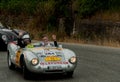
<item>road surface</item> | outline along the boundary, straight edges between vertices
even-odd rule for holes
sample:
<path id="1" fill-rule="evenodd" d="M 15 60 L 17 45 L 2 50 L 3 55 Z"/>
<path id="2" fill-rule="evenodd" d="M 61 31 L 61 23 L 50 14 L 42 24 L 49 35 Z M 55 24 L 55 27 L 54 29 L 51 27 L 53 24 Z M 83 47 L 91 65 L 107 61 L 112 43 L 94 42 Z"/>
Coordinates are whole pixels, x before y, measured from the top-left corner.
<path id="1" fill-rule="evenodd" d="M 55 75 L 49 76 L 39 76 L 41 77 L 39 80 L 39 77 L 31 79 L 32 80 L 24 80 L 22 73 L 19 69 L 17 69 L 13 71 L 8 69 L 7 62 L 7 53 L 2 51 L 0 53 L 0 82 L 120 82 L 120 48 L 100 47 L 102 46 L 87 45 L 71 44 L 63 44 L 63 48 L 64 47 L 68 48 L 72 50 L 77 54 L 78 62 L 77 66 L 74 73 L 73 78 L 69 78 L 60 76 L 53 76 Z"/>

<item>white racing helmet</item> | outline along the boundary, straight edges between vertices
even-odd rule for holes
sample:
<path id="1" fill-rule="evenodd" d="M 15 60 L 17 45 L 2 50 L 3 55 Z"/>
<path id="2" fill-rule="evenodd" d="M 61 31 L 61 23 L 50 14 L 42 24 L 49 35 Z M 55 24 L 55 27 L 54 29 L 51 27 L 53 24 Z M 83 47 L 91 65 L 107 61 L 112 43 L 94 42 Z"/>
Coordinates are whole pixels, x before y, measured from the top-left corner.
<path id="1" fill-rule="evenodd" d="M 29 34 L 25 34 L 22 36 L 23 44 L 28 45 L 26 44 L 31 43 L 30 35 Z"/>
<path id="2" fill-rule="evenodd" d="M 22 39 L 29 39 L 30 38 L 29 34 L 26 34 L 22 36 Z"/>

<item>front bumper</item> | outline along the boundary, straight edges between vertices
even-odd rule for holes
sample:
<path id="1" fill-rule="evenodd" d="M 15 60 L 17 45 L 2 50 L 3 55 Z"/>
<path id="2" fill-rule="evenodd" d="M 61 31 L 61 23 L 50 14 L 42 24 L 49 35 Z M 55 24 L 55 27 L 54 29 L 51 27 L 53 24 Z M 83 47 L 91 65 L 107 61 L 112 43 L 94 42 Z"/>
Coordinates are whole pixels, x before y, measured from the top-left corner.
<path id="1" fill-rule="evenodd" d="M 50 65 L 45 63 L 43 64 L 39 63 L 39 64 L 35 66 L 28 64 L 27 63 L 27 67 L 30 72 L 42 74 L 49 74 L 60 73 L 64 73 L 74 71 L 74 70 L 76 66 L 76 64 L 67 63 L 65 64 L 50 64 Z"/>

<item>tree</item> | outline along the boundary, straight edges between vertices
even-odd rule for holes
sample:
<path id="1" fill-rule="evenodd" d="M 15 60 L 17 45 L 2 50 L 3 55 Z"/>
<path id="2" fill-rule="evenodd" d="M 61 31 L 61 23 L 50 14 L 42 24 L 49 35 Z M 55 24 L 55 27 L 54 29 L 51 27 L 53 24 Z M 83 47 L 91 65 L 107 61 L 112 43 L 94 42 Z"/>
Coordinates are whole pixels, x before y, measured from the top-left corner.
<path id="1" fill-rule="evenodd" d="M 55 8 L 54 14 L 51 16 L 50 20 L 50 24 L 55 26 L 55 28 L 56 26 L 58 30 L 60 27 L 59 26 L 59 22 L 61 18 L 64 18 L 64 23 L 65 31 L 68 36 L 70 36 L 70 35 L 72 31 L 74 19 L 73 21 L 72 5 L 72 0 L 55 0 L 56 3 Z"/>
<path id="2" fill-rule="evenodd" d="M 84 17 L 82 18 L 87 17 L 93 15 L 95 12 L 99 10 L 99 11 L 102 10 L 108 9 L 109 5 L 109 0 L 77 0 L 79 6 L 78 9 L 80 10 L 78 10 L 81 17 Z"/>

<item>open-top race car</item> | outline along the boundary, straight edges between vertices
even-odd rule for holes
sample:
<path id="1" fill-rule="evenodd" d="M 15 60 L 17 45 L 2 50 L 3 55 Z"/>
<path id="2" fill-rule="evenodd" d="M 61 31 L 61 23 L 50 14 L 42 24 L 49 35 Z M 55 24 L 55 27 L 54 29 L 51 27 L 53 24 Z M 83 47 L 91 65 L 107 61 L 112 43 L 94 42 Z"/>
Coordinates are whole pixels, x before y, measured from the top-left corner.
<path id="1" fill-rule="evenodd" d="M 8 44 L 8 56 L 7 61 L 8 59 L 8 67 L 13 70 L 16 67 L 22 68 L 23 72 L 23 75 L 25 79 L 29 79 L 30 77 L 30 75 L 34 74 L 32 73 L 43 74 L 57 74 L 55 73 L 60 74 L 58 73 L 66 75 L 70 77 L 72 77 L 73 74 L 77 64 L 77 60 L 76 55 L 73 51 L 65 48 L 60 47 L 56 47 L 52 46 L 43 47 L 39 45 L 41 43 L 39 42 L 34 43 L 30 44 L 33 45 L 28 47 L 22 48 L 21 48 L 14 43 L 13 44 L 12 42 Z"/>

